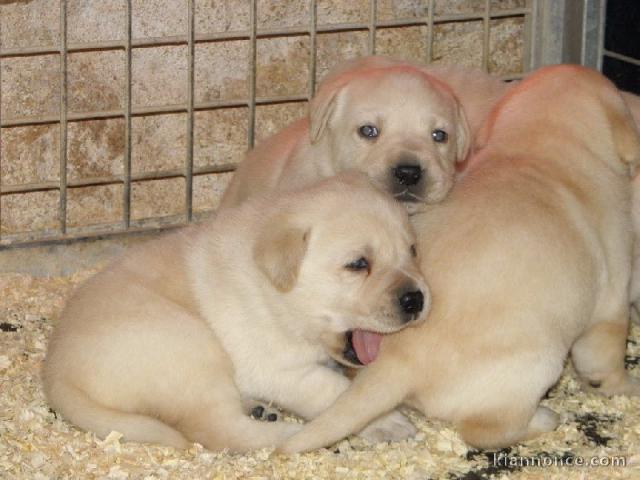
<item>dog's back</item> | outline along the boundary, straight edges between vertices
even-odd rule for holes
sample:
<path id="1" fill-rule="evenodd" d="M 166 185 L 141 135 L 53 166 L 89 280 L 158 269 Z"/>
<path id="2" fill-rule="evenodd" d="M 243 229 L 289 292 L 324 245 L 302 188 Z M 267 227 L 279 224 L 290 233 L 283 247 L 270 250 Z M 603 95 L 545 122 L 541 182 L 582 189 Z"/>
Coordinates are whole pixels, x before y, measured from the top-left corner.
<path id="1" fill-rule="evenodd" d="M 624 349 L 628 316 L 627 284 L 629 277 L 631 242 L 629 207 L 630 168 L 637 164 L 640 148 L 629 115 L 614 87 L 598 74 L 576 67 L 555 67 L 539 71 L 513 89 L 492 114 L 479 138 L 483 150 L 470 160 L 469 171 L 443 204 L 431 206 L 413 217 L 423 255 L 421 265 L 433 292 L 433 307 L 427 322 L 415 331 L 397 333 L 385 339 L 381 356 L 356 379 L 353 386 L 334 406 L 281 447 L 285 451 L 300 451 L 329 443 L 403 399 L 430 416 L 452 421 L 470 445 L 496 449 L 553 429 L 559 420 L 556 414 L 538 404 L 545 391 L 557 381 L 570 348 L 577 371 L 593 389 L 606 394 L 640 394 L 640 386 L 624 370 Z M 372 397 L 377 399 L 377 409 L 370 405 Z"/>

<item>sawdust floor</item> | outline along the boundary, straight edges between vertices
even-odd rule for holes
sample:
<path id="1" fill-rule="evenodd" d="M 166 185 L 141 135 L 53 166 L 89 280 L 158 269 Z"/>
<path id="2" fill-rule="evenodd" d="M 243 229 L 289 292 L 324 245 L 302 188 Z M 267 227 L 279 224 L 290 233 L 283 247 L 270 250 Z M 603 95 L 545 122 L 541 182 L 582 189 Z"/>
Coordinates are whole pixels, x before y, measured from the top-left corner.
<path id="1" fill-rule="evenodd" d="M 91 272 L 81 272 L 71 277 L 37 278 L 14 274 L 0 275 L 0 479 L 71 479 L 94 478 L 123 479 L 223 479 L 244 478 L 265 479 L 288 478 L 366 479 L 371 478 L 400 479 L 460 479 L 499 478 L 529 479 L 570 478 L 640 478 L 640 400 L 621 397 L 606 399 L 582 392 L 569 366 L 558 384 L 543 403 L 561 414 L 562 422 L 557 431 L 530 442 L 499 452 L 481 452 L 468 449 L 446 424 L 425 420 L 421 415 L 408 412 L 420 432 L 415 439 L 395 444 L 370 445 L 358 439 L 345 440 L 331 448 L 287 458 L 264 449 L 245 456 L 209 452 L 197 445 L 184 452 L 162 447 L 121 442 L 115 433 L 103 441 L 68 424 L 48 408 L 42 393 L 39 372 L 51 326 L 74 285 L 86 278 Z M 582 461 L 612 462 L 618 456 L 625 457 L 626 467 L 522 466 L 525 461 L 543 464 Z M 640 328 L 633 327 L 629 344 L 627 365 L 640 378 Z M 495 466 L 494 458 L 501 458 Z"/>

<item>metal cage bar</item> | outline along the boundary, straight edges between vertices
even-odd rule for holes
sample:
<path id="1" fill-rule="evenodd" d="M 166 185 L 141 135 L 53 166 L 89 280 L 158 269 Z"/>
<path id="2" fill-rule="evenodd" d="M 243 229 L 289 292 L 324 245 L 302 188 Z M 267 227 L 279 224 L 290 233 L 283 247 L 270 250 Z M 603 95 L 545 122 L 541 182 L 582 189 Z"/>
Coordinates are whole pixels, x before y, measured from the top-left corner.
<path id="1" fill-rule="evenodd" d="M 376 31 L 377 9 L 377 0 L 370 0 L 369 5 L 370 13 L 369 17 L 368 30 L 368 53 L 371 55 L 376 53 Z"/>
<path id="2" fill-rule="evenodd" d="M 59 217 L 60 233 L 66 234 L 67 190 L 67 121 L 68 99 L 67 51 L 67 0 L 61 0 L 60 5 L 60 49 L 59 53 L 60 59 L 60 98 L 59 107 L 60 111 L 59 128 L 60 144 L 59 159 L 60 163 L 59 170 Z"/>
<path id="3" fill-rule="evenodd" d="M 195 68 L 195 58 L 194 25 L 195 10 L 194 0 L 188 0 L 188 81 L 187 104 L 187 149 L 185 163 L 185 221 L 190 222 L 193 217 L 193 162 L 194 140 L 194 104 L 195 76 L 194 72 Z"/>
<path id="4" fill-rule="evenodd" d="M 235 167 L 231 164 L 195 168 L 193 163 L 195 112 L 246 106 L 248 110 L 247 144 L 252 147 L 255 141 L 256 107 L 261 105 L 284 104 L 309 101 L 315 91 L 317 70 L 317 34 L 359 31 L 368 32 L 367 47 L 369 53 L 377 53 L 377 33 L 379 28 L 426 26 L 426 61 L 430 62 L 433 55 L 435 26 L 442 23 L 479 21 L 483 22 L 483 37 L 482 66 L 488 68 L 490 56 L 490 40 L 491 20 L 514 17 L 524 18 L 526 47 L 523 56 L 533 60 L 522 64 L 525 70 L 534 66 L 536 25 L 542 0 L 528 0 L 525 7 L 491 11 L 491 0 L 485 0 L 482 12 L 435 14 L 435 0 L 429 0 L 426 14 L 418 17 L 379 20 L 377 0 L 369 0 L 369 16 L 367 21 L 318 25 L 317 0 L 310 0 L 310 17 L 307 26 L 258 27 L 258 0 L 250 0 L 249 29 L 217 33 L 201 33 L 195 31 L 195 0 L 188 0 L 187 34 L 163 37 L 132 38 L 132 0 L 126 0 L 126 34 L 124 40 L 69 43 L 67 37 L 67 0 L 60 0 L 60 46 L 52 46 L 17 48 L 0 48 L 0 61 L 8 58 L 54 54 L 60 55 L 60 114 L 26 117 L 0 117 L 0 136 L 5 128 L 51 124 L 60 124 L 60 181 L 33 183 L 18 185 L 0 185 L 0 196 L 43 191 L 60 191 L 59 231 L 30 231 L 0 235 L 0 249 L 22 245 L 82 239 L 155 228 L 159 226 L 163 228 L 189 222 L 194 218 L 193 205 L 193 182 L 195 176 L 231 172 Z M 78 112 L 68 112 L 67 56 L 70 52 L 123 50 L 125 54 L 125 80 L 124 103 L 122 109 Z M 122 175 L 77 179 L 67 179 L 67 123 L 109 118 L 123 118 L 125 125 L 125 143 Z M 187 84 L 187 97 L 185 104 L 141 106 L 132 106 L 132 58 L 134 49 L 185 44 L 188 53 Z M 195 45 L 203 43 L 231 41 L 229 40 L 249 40 L 249 73 L 247 98 L 216 101 L 195 102 Z M 132 174 L 132 117 L 184 112 L 187 117 L 187 144 L 186 159 L 182 168 L 148 173 Z M 304 94 L 257 97 L 257 40 L 283 36 L 308 36 L 310 49 L 308 86 Z M 123 186 L 122 199 L 122 223 L 67 228 L 67 189 L 118 184 Z M 182 215 L 131 221 L 132 185 L 137 182 L 184 177 L 185 183 L 185 210 Z M 522 76 L 517 74 L 502 77 L 508 80 Z M 4 214 L 0 209 L 0 226 Z"/>
<path id="5" fill-rule="evenodd" d="M 257 58 L 257 0 L 251 0 L 250 13 L 250 26 L 249 39 L 250 43 L 249 52 L 249 63 L 250 67 L 249 72 L 250 76 L 249 83 L 249 92 L 248 107 L 249 109 L 248 120 L 247 143 L 249 148 L 253 148 L 255 139 L 256 96 L 257 68 L 256 64 Z"/>
<path id="6" fill-rule="evenodd" d="M 126 34 L 125 53 L 126 57 L 125 74 L 125 103 L 124 108 L 125 130 L 125 146 L 123 172 L 124 172 L 123 185 L 123 216 L 122 221 L 125 229 L 130 228 L 131 196 L 131 181 L 132 123 L 132 7 L 131 0 L 127 0 L 126 5 Z"/>

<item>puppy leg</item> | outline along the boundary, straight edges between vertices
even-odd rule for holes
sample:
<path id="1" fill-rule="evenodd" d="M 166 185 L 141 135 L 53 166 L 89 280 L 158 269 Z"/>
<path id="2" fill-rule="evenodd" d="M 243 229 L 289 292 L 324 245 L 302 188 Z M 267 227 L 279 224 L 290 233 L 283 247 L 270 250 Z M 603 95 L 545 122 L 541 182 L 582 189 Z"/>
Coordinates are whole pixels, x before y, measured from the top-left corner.
<path id="1" fill-rule="evenodd" d="M 548 408 L 539 406 L 535 409 L 532 416 L 530 408 L 524 409 L 520 407 L 506 406 L 505 408 L 483 413 L 477 413 L 470 416 L 457 423 L 457 429 L 466 443 L 477 448 L 492 449 L 506 447 L 519 441 L 533 438 L 543 433 L 553 431 L 559 423 L 559 418 L 557 414 Z"/>
<path id="2" fill-rule="evenodd" d="M 311 420 L 321 414 L 335 402 L 338 397 L 349 387 L 350 381 L 339 373 L 332 369 L 324 367 L 319 367 L 311 373 L 306 370 L 302 372 L 298 380 L 291 383 L 297 389 L 294 394 L 289 393 L 287 398 L 276 400 L 284 408 Z M 373 443 L 385 441 L 396 441 L 408 438 L 416 433 L 415 427 L 403 414 L 397 411 L 393 411 L 377 419 L 357 434 L 359 436 Z"/>
<path id="3" fill-rule="evenodd" d="M 240 403 L 236 404 L 232 403 L 222 406 L 218 403 L 210 404 L 204 402 L 199 407 L 199 415 L 189 415 L 180 422 L 180 428 L 191 439 L 211 450 L 221 450 L 226 448 L 233 452 L 240 453 L 258 449 L 277 446 L 302 429 L 302 425 L 295 423 L 257 420 L 246 415 Z"/>
<path id="4" fill-rule="evenodd" d="M 368 423 L 393 409 L 403 401 L 410 391 L 409 381 L 411 377 L 406 371 L 406 365 L 379 359 L 359 374 L 351 385 L 335 402 L 332 406 L 306 425 L 303 430 L 286 441 L 279 447 L 279 451 L 286 453 L 302 452 L 329 445 L 347 436 L 363 429 Z M 393 371 L 396 377 L 392 383 L 388 382 L 389 371 Z"/>
<path id="5" fill-rule="evenodd" d="M 612 322 L 598 322 L 587 329 L 574 344 L 571 351 L 572 359 L 577 372 L 585 381 L 591 390 L 606 395 L 626 394 L 631 395 L 640 395 L 640 381 L 630 376 L 625 369 L 624 360 L 628 330 L 628 310 L 619 315 L 620 321 Z"/>
<path id="6" fill-rule="evenodd" d="M 379 443 L 389 441 L 400 441 L 415 436 L 417 430 L 413 424 L 400 412 L 395 410 L 384 415 L 373 421 L 356 435 L 372 443 Z"/>

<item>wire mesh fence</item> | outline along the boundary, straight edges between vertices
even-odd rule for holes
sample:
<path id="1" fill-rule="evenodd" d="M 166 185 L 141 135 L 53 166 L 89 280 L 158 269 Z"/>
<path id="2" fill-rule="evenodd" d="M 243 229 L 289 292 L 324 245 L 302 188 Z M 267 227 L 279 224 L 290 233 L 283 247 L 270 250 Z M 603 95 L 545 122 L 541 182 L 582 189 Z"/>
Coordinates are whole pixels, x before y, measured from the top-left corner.
<path id="1" fill-rule="evenodd" d="M 244 25 L 233 18 L 233 9 L 224 31 L 208 31 L 201 18 L 205 2 L 193 0 L 178 2 L 185 10 L 186 34 L 158 31 L 140 37 L 133 33 L 140 16 L 135 12 L 144 2 L 123 0 L 122 14 L 116 19 L 105 18 L 102 24 L 125 30 L 118 40 L 84 38 L 69 34 L 76 24 L 78 4 L 70 0 L 55 0 L 58 27 L 57 44 L 33 45 L 0 45 L 0 243 L 0 248 L 90 238 L 182 225 L 215 207 L 210 190 L 222 190 L 235 166 L 229 154 L 214 162 L 205 160 L 211 148 L 202 148 L 198 139 L 218 130 L 216 119 L 243 125 L 222 135 L 218 147 L 230 138 L 245 149 L 255 144 L 260 113 L 280 106 L 289 121 L 305 107 L 327 65 L 322 53 L 329 35 L 338 34 L 360 39 L 360 51 L 345 43 L 334 46 L 344 58 L 358 54 L 389 53 L 389 39 L 399 31 L 410 31 L 411 35 L 395 40 L 394 53 L 412 50 L 414 59 L 425 62 L 448 61 L 451 51 L 442 51 L 438 40 L 450 30 L 473 28 L 476 50 L 474 65 L 513 80 L 532 67 L 537 8 L 535 0 L 460 0 L 452 2 L 425 0 L 410 3 L 412 8 L 389 16 L 386 0 L 359 0 L 357 18 L 337 14 L 326 1 L 276 2 L 297 8 L 297 22 L 265 22 L 260 19 L 273 5 L 266 0 L 238 1 L 237 15 L 247 19 Z M 78 90 L 100 90 L 100 82 L 83 81 L 81 55 L 97 55 L 98 63 L 114 56 L 123 68 L 99 70 L 93 75 L 112 75 L 116 101 L 106 98 L 96 106 L 78 102 Z M 508 37 L 517 67 L 505 72 L 492 65 L 497 26 L 511 21 L 517 32 Z M 37 106 L 49 104 L 49 108 L 19 108 L 25 76 L 37 76 L 40 63 L 56 69 L 56 76 L 42 79 L 55 94 L 27 93 Z M 299 63 L 280 68 L 280 84 L 261 85 L 269 55 L 281 44 L 298 51 Z M 206 95 L 206 71 L 213 63 L 218 70 L 241 70 L 246 82 L 238 89 L 228 82 L 219 86 L 229 94 Z M 180 82 L 169 81 L 160 74 L 146 83 L 135 76 L 145 62 L 161 61 L 168 56 L 180 65 Z M 79 174 L 78 159 L 95 142 L 117 143 L 119 154 L 111 158 L 95 157 L 95 161 L 110 165 Z M 147 168 L 138 168 L 136 146 L 142 137 L 162 136 L 163 151 L 155 152 L 158 163 Z M 30 161 L 31 174 L 16 174 L 25 165 L 20 146 L 34 129 L 41 129 L 49 138 Z M 4 14 L 0 31 L 11 29 L 9 14 Z M 137 207 L 143 191 L 147 193 L 147 207 Z M 169 193 L 158 184 L 177 186 Z M 305 77 L 301 80 L 291 75 L 291 68 Z M 0 8 L 10 8 L 15 2 L 3 1 Z M 162 95 L 175 87 L 180 95 Z M 134 101 L 145 95 L 151 99 L 147 103 Z M 288 82 L 298 82 L 297 88 L 285 88 Z M 93 129 L 93 135 L 83 134 L 83 128 Z M 230 55 L 238 62 L 225 64 Z M 446 8 L 453 3 L 459 10 Z M 207 114 L 207 122 L 198 123 Z"/>

